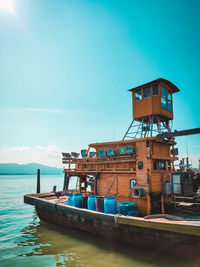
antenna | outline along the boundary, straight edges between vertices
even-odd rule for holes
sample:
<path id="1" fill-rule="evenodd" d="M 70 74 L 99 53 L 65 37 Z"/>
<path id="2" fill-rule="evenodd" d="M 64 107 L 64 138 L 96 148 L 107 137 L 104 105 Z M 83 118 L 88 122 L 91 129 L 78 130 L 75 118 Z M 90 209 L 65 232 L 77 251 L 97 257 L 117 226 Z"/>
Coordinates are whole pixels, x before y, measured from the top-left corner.
<path id="1" fill-rule="evenodd" d="M 186 151 L 187 155 L 186 160 L 187 169 L 189 169 L 189 162 L 188 149 L 187 140 L 186 143 Z"/>
<path id="2" fill-rule="evenodd" d="M 186 140 L 186 148 L 187 158 L 188 156 L 188 145 Z"/>

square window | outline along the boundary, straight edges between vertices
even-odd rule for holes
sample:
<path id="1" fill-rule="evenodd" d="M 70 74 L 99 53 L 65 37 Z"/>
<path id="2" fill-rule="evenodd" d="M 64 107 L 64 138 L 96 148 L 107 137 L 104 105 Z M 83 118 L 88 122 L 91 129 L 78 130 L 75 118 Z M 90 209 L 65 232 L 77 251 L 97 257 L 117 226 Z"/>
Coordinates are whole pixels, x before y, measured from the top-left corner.
<path id="1" fill-rule="evenodd" d="M 143 163 L 144 162 L 140 161 L 138 163 L 138 169 L 143 169 Z"/>
<path id="2" fill-rule="evenodd" d="M 143 98 L 145 98 L 150 97 L 151 93 L 150 91 L 150 87 L 145 87 L 147 88 L 143 88 Z"/>
<path id="3" fill-rule="evenodd" d="M 165 102 L 167 102 L 165 98 L 161 97 L 161 104 L 162 108 L 167 109 L 167 103 Z"/>
<path id="4" fill-rule="evenodd" d="M 135 101 L 138 101 L 142 99 L 141 89 L 137 90 L 135 92 Z"/>
<path id="5" fill-rule="evenodd" d="M 167 91 L 167 99 L 171 101 L 172 99 L 171 93 L 168 89 Z"/>
<path id="6" fill-rule="evenodd" d="M 168 101 L 167 102 L 167 108 L 171 113 L 172 111 L 172 102 Z"/>
<path id="7" fill-rule="evenodd" d="M 161 86 L 161 96 L 166 97 L 166 88 L 163 86 Z"/>
<path id="8" fill-rule="evenodd" d="M 159 169 L 162 170 L 166 170 L 166 161 L 159 161 Z"/>
<path id="9" fill-rule="evenodd" d="M 154 86 L 153 86 L 152 90 L 152 94 L 155 95 L 159 95 L 159 90 L 158 85 Z"/>

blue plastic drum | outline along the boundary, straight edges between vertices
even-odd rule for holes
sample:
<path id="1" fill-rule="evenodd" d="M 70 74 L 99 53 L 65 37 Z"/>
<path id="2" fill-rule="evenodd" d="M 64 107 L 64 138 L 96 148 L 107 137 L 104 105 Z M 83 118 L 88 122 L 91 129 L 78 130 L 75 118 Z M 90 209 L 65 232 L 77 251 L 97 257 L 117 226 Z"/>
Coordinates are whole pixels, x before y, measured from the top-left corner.
<path id="1" fill-rule="evenodd" d="M 96 208 L 96 197 L 98 196 L 94 195 L 90 195 L 89 197 L 88 195 L 88 209 L 90 210 L 94 210 L 95 212 Z"/>
<path id="2" fill-rule="evenodd" d="M 73 206 L 73 195 L 69 195 L 67 202 L 67 205 L 72 206 Z"/>
<path id="3" fill-rule="evenodd" d="M 108 214 L 116 214 L 116 200 L 114 196 L 108 196 L 104 198 L 104 212 Z"/>
<path id="4" fill-rule="evenodd" d="M 76 207 L 81 208 L 81 206 L 83 195 L 81 194 L 74 194 L 73 197 L 73 206 Z"/>

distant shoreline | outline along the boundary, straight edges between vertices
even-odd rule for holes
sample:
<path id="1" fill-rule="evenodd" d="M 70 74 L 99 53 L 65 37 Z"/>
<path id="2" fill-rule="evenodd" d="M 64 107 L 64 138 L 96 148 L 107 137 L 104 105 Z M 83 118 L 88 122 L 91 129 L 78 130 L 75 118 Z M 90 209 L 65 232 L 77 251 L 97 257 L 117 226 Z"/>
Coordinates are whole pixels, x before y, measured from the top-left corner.
<path id="1" fill-rule="evenodd" d="M 40 169 L 40 174 L 43 175 L 61 175 L 63 172 L 63 170 L 64 169 L 50 166 L 48 166 L 36 163 L 23 164 L 13 163 L 0 163 L 0 175 L 5 175 L 3 176 L 12 175 L 37 175 L 37 170 Z"/>

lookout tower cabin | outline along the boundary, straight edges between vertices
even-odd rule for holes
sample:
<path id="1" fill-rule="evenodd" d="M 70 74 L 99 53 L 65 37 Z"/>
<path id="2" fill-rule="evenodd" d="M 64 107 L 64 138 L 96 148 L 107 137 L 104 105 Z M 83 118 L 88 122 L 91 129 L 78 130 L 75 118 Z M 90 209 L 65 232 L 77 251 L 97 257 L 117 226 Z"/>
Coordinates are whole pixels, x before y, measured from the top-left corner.
<path id="1" fill-rule="evenodd" d="M 133 120 L 142 121 L 142 120 L 147 121 L 149 118 L 149 116 L 157 116 L 160 121 L 173 120 L 173 101 L 172 97 L 173 93 L 179 92 L 179 89 L 173 84 L 171 82 L 161 78 L 155 80 L 142 85 L 136 87 L 128 90 L 132 92 L 133 104 Z"/>
<path id="2" fill-rule="evenodd" d="M 153 124 L 157 124 L 157 133 L 161 133 L 162 130 L 166 128 L 169 133 L 169 121 L 173 120 L 173 94 L 180 91 L 174 84 L 167 80 L 160 78 L 136 87 L 128 90 L 132 92 L 133 117 L 133 121 L 136 121 L 142 124 L 141 129 L 149 131 L 151 136 L 153 135 Z M 145 134 L 143 137 L 147 137 Z"/>

